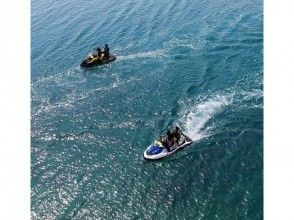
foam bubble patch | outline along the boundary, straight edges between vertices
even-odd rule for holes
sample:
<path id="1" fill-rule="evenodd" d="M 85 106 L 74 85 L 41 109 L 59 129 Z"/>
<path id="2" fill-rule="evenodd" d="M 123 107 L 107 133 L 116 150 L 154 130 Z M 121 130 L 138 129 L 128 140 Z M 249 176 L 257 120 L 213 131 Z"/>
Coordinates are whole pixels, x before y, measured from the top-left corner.
<path id="1" fill-rule="evenodd" d="M 157 58 L 165 56 L 165 50 L 163 49 L 158 49 L 158 50 L 143 52 L 132 54 L 124 56 L 118 56 L 117 59 L 121 61 L 134 59 L 147 58 Z"/>
<path id="2" fill-rule="evenodd" d="M 191 106 L 192 107 L 187 107 L 183 109 L 182 118 L 180 118 L 180 124 L 182 124 L 184 133 L 186 134 L 195 141 L 197 141 L 209 136 L 210 136 L 208 127 L 205 129 L 207 122 L 213 118 L 215 114 L 223 110 L 223 108 L 227 106 L 232 103 L 233 95 L 216 95 L 209 98 L 202 98 L 196 102 L 197 103 Z"/>

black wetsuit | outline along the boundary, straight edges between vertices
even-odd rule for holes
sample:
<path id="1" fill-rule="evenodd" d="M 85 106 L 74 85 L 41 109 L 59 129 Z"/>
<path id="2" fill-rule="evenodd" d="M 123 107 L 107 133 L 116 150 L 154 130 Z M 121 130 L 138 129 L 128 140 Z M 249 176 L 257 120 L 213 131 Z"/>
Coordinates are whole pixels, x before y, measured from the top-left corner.
<path id="1" fill-rule="evenodd" d="M 167 136 L 166 139 L 166 147 L 168 152 L 170 152 L 170 148 L 172 147 L 173 143 L 173 139 L 172 134 L 171 134 Z"/>
<path id="2" fill-rule="evenodd" d="M 164 148 L 166 148 L 169 153 L 170 151 L 170 146 L 171 148 L 170 143 L 172 142 L 168 141 L 168 140 L 167 136 L 165 139 L 161 140 L 160 141 Z"/>
<path id="3" fill-rule="evenodd" d="M 175 143 L 176 141 L 178 145 L 179 143 L 179 141 L 181 137 L 181 132 L 179 131 L 174 130 L 171 135 L 172 137 L 175 141 Z"/>
<path id="4" fill-rule="evenodd" d="M 101 49 L 97 49 L 99 59 L 100 57 L 101 59 L 101 52 L 102 54 Z"/>
<path id="5" fill-rule="evenodd" d="M 109 48 L 107 45 L 104 49 L 105 57 L 105 59 L 108 59 L 109 57 Z"/>

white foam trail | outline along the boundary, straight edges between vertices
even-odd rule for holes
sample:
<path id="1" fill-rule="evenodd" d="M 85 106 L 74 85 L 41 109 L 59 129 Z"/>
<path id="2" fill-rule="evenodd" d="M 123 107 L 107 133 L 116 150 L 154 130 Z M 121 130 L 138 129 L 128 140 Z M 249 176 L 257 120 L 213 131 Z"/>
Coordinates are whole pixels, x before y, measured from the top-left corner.
<path id="1" fill-rule="evenodd" d="M 173 39 L 172 40 L 164 44 L 164 46 L 170 50 L 171 50 L 177 47 L 185 47 L 189 48 L 193 50 L 197 50 L 200 48 L 197 48 L 194 44 L 187 40 Z"/>
<path id="2" fill-rule="evenodd" d="M 160 57 L 165 56 L 165 50 L 161 49 L 157 49 L 159 50 L 144 52 L 133 54 L 128 55 L 124 56 L 118 56 L 117 59 L 120 60 L 127 60 L 141 58 L 156 58 Z"/>
<path id="3" fill-rule="evenodd" d="M 172 50 L 176 47 L 187 47 L 194 50 L 195 50 L 199 49 L 193 45 L 193 44 L 186 40 L 173 39 L 171 41 L 164 43 L 164 48 L 162 49 L 158 49 L 153 51 L 141 52 L 133 54 L 122 56 L 117 56 L 117 60 L 123 61 L 126 60 L 142 58 L 153 58 L 166 57 L 168 53 L 169 55 L 170 53 L 168 52 Z M 133 43 L 131 43 L 125 47 L 124 50 L 125 50 L 133 46 Z M 114 52 L 117 51 L 121 51 L 121 47 L 120 49 L 114 50 Z"/>
<path id="4" fill-rule="evenodd" d="M 215 114 L 219 112 L 226 106 L 232 103 L 232 101 L 233 95 L 217 95 L 211 98 L 203 99 L 202 99 L 195 105 L 190 108 L 186 108 L 183 112 L 183 116 L 180 120 L 180 121 L 183 126 L 184 133 L 185 133 L 191 138 L 195 141 L 199 140 L 206 137 L 210 136 L 208 129 L 204 131 L 205 125 Z"/>

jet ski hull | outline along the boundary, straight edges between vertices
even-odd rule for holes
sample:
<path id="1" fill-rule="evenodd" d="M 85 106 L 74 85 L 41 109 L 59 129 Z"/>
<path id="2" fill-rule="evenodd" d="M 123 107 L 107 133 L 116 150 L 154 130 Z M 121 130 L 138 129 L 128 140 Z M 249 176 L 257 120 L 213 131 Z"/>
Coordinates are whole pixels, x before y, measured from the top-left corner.
<path id="1" fill-rule="evenodd" d="M 168 152 L 167 148 L 160 146 L 160 144 L 152 144 L 144 151 L 143 158 L 146 160 L 158 160 L 168 156 L 185 147 L 193 143 L 193 142 L 190 138 L 183 134 L 182 135 L 181 140 L 179 145 L 177 146 L 175 145 L 170 148 L 170 152 Z"/>
<path id="2" fill-rule="evenodd" d="M 112 54 L 110 54 L 107 60 L 100 60 L 98 59 L 92 62 L 88 62 L 87 59 L 83 60 L 83 62 L 79 65 L 84 68 L 85 68 L 97 66 L 106 64 L 107 63 L 111 62 L 115 60 L 116 60 L 116 56 Z"/>

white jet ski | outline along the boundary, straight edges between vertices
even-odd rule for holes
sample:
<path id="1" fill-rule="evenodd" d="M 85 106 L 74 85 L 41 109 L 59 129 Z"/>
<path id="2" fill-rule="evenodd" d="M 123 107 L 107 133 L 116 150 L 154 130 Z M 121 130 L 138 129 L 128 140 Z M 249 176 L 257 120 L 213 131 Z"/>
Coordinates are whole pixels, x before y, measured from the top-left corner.
<path id="1" fill-rule="evenodd" d="M 157 160 L 165 157 L 176 152 L 176 151 L 189 145 L 193 142 L 189 137 L 183 134 L 181 134 L 181 136 L 178 142 L 180 143 L 178 144 L 174 144 L 174 145 L 170 147 L 170 151 L 168 151 L 167 147 L 165 147 L 163 143 L 165 139 L 166 139 L 166 135 L 160 137 L 159 140 L 157 140 L 146 149 L 143 155 L 144 159 L 149 160 Z"/>

